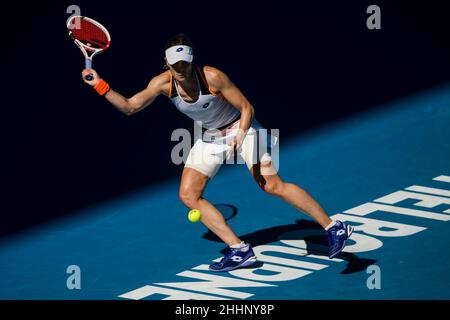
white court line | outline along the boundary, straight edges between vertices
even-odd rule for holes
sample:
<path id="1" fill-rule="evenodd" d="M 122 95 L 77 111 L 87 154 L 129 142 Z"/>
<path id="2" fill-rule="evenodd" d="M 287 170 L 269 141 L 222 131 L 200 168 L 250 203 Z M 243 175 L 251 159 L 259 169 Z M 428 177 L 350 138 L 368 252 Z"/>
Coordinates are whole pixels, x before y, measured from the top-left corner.
<path id="1" fill-rule="evenodd" d="M 450 183 L 450 176 L 442 175 L 434 178 L 432 179 L 438 181 L 446 182 Z"/>
<path id="2" fill-rule="evenodd" d="M 405 188 L 406 190 L 419 192 L 437 195 L 443 196 L 450 197 L 450 190 L 441 189 L 435 188 L 426 187 L 415 185 Z"/>

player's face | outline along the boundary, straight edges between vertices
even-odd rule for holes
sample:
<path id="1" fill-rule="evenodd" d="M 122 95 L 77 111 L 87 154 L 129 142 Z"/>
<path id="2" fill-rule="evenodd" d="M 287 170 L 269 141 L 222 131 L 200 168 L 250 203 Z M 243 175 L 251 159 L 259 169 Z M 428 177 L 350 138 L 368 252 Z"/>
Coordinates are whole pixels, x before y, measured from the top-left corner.
<path id="1" fill-rule="evenodd" d="M 175 78 L 185 78 L 192 73 L 192 63 L 187 62 L 183 61 L 180 61 L 172 65 L 168 64 L 170 70 Z"/>

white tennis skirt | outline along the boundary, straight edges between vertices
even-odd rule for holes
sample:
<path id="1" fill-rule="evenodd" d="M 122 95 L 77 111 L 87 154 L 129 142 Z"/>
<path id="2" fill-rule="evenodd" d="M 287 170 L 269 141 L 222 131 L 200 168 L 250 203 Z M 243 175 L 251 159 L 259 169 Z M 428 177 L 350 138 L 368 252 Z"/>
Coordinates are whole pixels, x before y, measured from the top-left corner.
<path id="1" fill-rule="evenodd" d="M 241 147 L 237 152 L 237 155 L 226 159 L 227 152 L 230 148 L 228 144 L 233 140 L 239 129 L 240 119 L 224 130 L 206 131 L 201 138 L 197 139 L 190 151 L 185 163 L 185 167 L 192 168 L 211 178 L 217 173 L 222 164 L 241 164 L 245 163 L 250 170 L 257 163 L 267 164 L 271 163 L 271 168 L 266 168 L 264 173 L 262 169 L 262 174 L 276 174 L 278 166 L 272 159 L 272 152 L 278 140 L 276 136 L 270 135 L 264 127 L 255 119 L 253 119 L 251 126 L 247 132 Z"/>

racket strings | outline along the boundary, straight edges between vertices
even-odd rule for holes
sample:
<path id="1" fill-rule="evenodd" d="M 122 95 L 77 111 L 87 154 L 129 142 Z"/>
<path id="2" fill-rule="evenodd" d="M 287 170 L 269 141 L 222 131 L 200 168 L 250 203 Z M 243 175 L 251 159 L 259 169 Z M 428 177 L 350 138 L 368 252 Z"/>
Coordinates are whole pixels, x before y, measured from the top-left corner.
<path id="1" fill-rule="evenodd" d="M 80 20 L 80 28 L 73 28 L 72 33 L 73 37 L 78 40 L 90 47 L 95 48 L 104 48 L 108 46 L 109 40 L 105 32 L 98 26 L 90 22 L 85 20 Z"/>

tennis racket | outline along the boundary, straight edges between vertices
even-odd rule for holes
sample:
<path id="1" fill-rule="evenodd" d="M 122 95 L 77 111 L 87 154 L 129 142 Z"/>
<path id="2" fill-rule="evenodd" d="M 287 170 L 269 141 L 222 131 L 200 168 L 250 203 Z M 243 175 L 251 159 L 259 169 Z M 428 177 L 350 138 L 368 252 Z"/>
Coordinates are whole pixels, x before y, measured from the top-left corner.
<path id="1" fill-rule="evenodd" d="M 81 16 L 71 16 L 67 21 L 67 26 L 69 35 L 82 52 L 85 57 L 85 63 L 86 69 L 92 69 L 92 60 L 95 55 L 105 50 L 110 46 L 111 40 L 110 34 L 105 27 L 96 21 L 87 17 Z M 84 78 L 89 81 L 93 79 L 93 74 L 88 74 Z"/>

